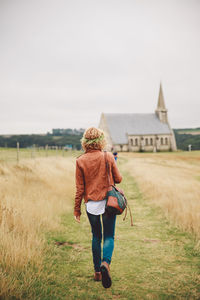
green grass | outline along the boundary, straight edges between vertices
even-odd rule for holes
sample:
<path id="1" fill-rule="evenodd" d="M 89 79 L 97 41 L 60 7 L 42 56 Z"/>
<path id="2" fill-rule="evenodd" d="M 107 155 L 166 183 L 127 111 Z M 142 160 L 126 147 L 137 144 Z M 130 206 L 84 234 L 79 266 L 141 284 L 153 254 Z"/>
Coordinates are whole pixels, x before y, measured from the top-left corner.
<path id="1" fill-rule="evenodd" d="M 200 254 L 198 242 L 192 234 L 186 233 L 178 229 L 169 223 L 161 209 L 151 206 L 141 193 L 133 177 L 123 167 L 128 160 L 124 157 L 120 157 L 119 166 L 123 173 L 123 181 L 120 186 L 124 189 L 132 211 L 134 226 L 130 226 L 129 212 L 124 222 L 123 217 L 118 215 L 116 225 L 115 248 L 111 266 L 112 288 L 105 290 L 99 282 L 94 282 L 91 246 L 91 232 L 83 204 L 80 224 L 76 223 L 72 213 L 61 215 L 62 231 L 45 232 L 46 244 L 43 267 L 38 278 L 33 277 L 32 285 L 26 285 L 26 274 L 16 273 L 18 280 L 18 288 L 21 289 L 23 295 L 21 299 L 39 299 L 43 300 L 72 299 L 175 299 L 200 299 Z M 27 272 L 34 273 L 34 266 L 27 266 Z M 8 299 L 18 299 L 19 290 Z M 61 246 L 55 245 L 58 241 L 67 243 Z M 72 154 L 77 155 L 77 152 Z"/>
<path id="2" fill-rule="evenodd" d="M 130 220 L 129 215 L 124 222 L 121 215 L 117 217 L 116 229 L 115 248 L 111 268 L 113 284 L 111 288 L 106 290 L 102 287 L 101 282 L 93 282 L 93 271 L 91 247 L 91 234 L 89 224 L 83 206 L 82 209 L 81 224 L 75 223 L 72 213 L 67 215 L 63 215 L 61 219 L 63 226 L 63 232 L 50 232 L 46 234 L 47 241 L 49 250 L 46 254 L 45 267 L 42 277 L 35 288 L 35 298 L 44 300 L 47 299 L 199 299 L 200 295 L 199 284 L 200 273 L 199 272 L 199 253 L 196 240 L 192 235 L 185 233 L 174 227 L 166 220 L 163 213 L 160 209 L 149 206 L 141 194 L 134 180 L 128 173 L 123 173 L 124 179 L 121 186 L 125 191 L 133 213 L 134 221 L 134 227 L 130 227 Z M 55 241 L 68 242 L 63 246 L 59 246 L 55 245 Z"/>

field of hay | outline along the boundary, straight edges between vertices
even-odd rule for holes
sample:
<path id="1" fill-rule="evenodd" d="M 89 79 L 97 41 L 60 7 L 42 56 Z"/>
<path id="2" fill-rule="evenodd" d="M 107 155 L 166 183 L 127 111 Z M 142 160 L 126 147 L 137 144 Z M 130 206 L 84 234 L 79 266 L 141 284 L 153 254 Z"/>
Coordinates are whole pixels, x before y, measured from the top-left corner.
<path id="1" fill-rule="evenodd" d="M 72 246 L 74 240 L 82 241 L 88 247 L 89 226 L 84 234 L 77 235 L 72 213 L 75 190 L 74 176 L 75 166 L 75 157 L 80 154 L 71 152 L 65 157 L 57 156 L 23 159 L 23 155 L 18 165 L 15 161 L 5 159 L 0 162 L 0 258 L 1 265 L 0 272 L 0 298 L 5 299 L 12 297 L 16 299 L 67 299 L 63 296 L 50 298 L 53 291 L 60 292 L 62 281 L 66 283 L 62 290 L 64 296 L 66 292 L 66 284 L 73 280 L 68 287 L 68 291 L 71 295 L 69 299 L 82 299 L 81 287 L 79 293 L 71 289 L 77 280 L 77 270 L 82 261 L 79 253 L 83 246 L 76 244 Z M 181 152 L 179 153 L 119 153 L 119 170 L 131 174 L 124 176 L 124 186 L 131 202 L 134 198 L 135 193 L 138 195 L 138 210 L 137 223 L 141 223 L 140 218 L 146 220 L 147 214 L 140 199 L 142 193 L 146 203 L 151 206 L 157 205 L 161 207 L 168 219 L 182 229 L 192 233 L 195 239 L 200 236 L 200 152 L 187 153 Z M 187 266 L 188 278 L 194 276 L 193 280 L 188 286 L 188 290 L 184 291 L 183 286 L 188 283 L 179 278 L 179 288 L 174 286 L 174 292 L 177 288 L 177 295 L 187 295 L 198 295 L 195 286 L 197 279 L 196 273 Z M 52 244 L 52 232 L 57 233 L 57 240 L 69 239 L 65 251 L 72 251 L 71 256 L 65 256 L 63 251 L 58 252 Z M 112 293 L 123 295 L 132 295 L 131 281 L 127 281 L 127 290 L 113 290 L 104 296 L 103 290 L 98 299 L 112 299 Z M 141 291 L 141 278 L 138 278 L 138 287 L 135 291 L 136 299 L 160 299 L 152 296 L 145 298 Z M 65 268 L 59 260 L 59 254 L 67 262 L 65 274 L 59 274 L 58 266 Z M 130 242 L 134 237 L 129 224 L 124 227 L 127 237 Z M 151 293 L 152 280 L 149 276 L 149 282 L 144 293 Z M 167 295 L 171 295 L 166 281 L 162 292 Z M 87 286 L 88 293 L 92 293 L 86 283 L 80 279 L 83 291 Z M 135 253 L 140 250 L 141 245 L 137 246 L 137 241 L 142 242 L 137 238 L 135 242 Z M 140 192 L 133 191 L 135 180 L 138 185 Z M 79 258 L 80 260 L 72 276 L 71 271 Z M 83 228 L 88 223 L 83 213 Z M 126 241 L 119 253 L 125 252 Z M 85 276 L 80 268 L 78 277 Z M 67 216 L 64 224 L 61 220 L 63 215 Z M 150 255 L 147 243 L 146 255 Z M 126 185 L 126 179 L 130 183 L 130 187 Z M 174 271 L 174 275 L 178 278 L 179 274 Z M 55 276 L 60 276 L 57 283 Z M 93 299 L 94 295 L 90 294 L 89 298 Z M 139 213 L 144 209 L 144 215 Z M 67 225 L 69 231 L 65 234 Z M 144 264 L 144 275 L 145 273 L 146 264 Z M 137 208 L 133 204 L 133 211 Z M 166 253 L 163 258 L 166 262 Z M 128 243 L 126 249 L 130 249 Z M 131 271 L 127 264 L 127 270 Z M 138 270 L 142 271 L 141 265 Z M 147 277 L 143 277 L 146 282 Z M 199 246 L 198 242 L 195 247 Z"/>
<path id="2" fill-rule="evenodd" d="M 19 289 L 20 284 L 19 275 L 23 284 L 25 291 L 32 283 L 40 280 L 41 272 L 43 268 L 43 259 L 45 251 L 45 247 L 44 232 L 61 229 L 60 220 L 60 215 L 70 210 L 72 206 L 72 200 L 74 192 L 74 162 L 71 157 L 67 158 L 57 157 L 50 158 L 24 159 L 18 164 L 7 163 L 5 162 L 0 163 L 0 239 L 0 259 L 2 266 L 0 273 L 0 287 L 1 295 L 7 294 L 8 290 L 10 294 Z M 35 273 L 31 271 L 33 266 Z"/>
<path id="3" fill-rule="evenodd" d="M 67 151 L 62 148 L 51 149 L 49 148 L 47 149 L 35 147 L 29 148 L 20 148 L 19 150 L 16 148 L 4 148 L 0 147 L 0 162 L 11 162 L 15 163 L 25 159 L 41 158 L 48 157 L 54 157 L 56 156 L 61 157 L 65 157 L 70 155 L 73 156 L 74 151 Z"/>
<path id="4" fill-rule="evenodd" d="M 122 157 L 128 158 L 126 165 L 126 167 L 134 177 L 138 183 L 141 190 L 148 200 L 161 207 L 169 219 L 184 230 L 195 233 L 200 238 L 200 151 L 195 151 L 193 152 L 161 153 L 141 153 L 143 154 L 135 153 L 136 154 L 130 153 L 122 154 Z"/>

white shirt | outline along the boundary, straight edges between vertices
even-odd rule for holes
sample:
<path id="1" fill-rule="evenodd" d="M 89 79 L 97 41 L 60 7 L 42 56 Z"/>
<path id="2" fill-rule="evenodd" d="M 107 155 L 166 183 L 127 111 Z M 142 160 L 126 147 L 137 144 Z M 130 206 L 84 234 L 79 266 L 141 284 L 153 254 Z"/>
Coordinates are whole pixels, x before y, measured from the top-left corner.
<path id="1" fill-rule="evenodd" d="M 106 200 L 103 200 L 99 201 L 88 201 L 86 204 L 86 209 L 88 213 L 95 215 L 100 215 L 104 213 L 105 211 Z"/>

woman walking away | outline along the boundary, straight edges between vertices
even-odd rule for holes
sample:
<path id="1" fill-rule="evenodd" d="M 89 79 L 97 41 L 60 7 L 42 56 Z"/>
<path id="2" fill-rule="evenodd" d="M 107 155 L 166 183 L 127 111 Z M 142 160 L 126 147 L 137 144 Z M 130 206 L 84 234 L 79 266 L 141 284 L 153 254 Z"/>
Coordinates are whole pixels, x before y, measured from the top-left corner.
<path id="1" fill-rule="evenodd" d="M 103 131 L 93 127 L 86 130 L 81 141 L 85 153 L 78 157 L 76 161 L 76 193 L 74 211 L 75 220 L 80 223 L 81 207 L 82 198 L 84 197 L 84 203 L 85 201 L 87 215 L 91 226 L 92 236 L 92 249 L 94 268 L 95 272 L 94 277 L 94 281 L 102 281 L 103 288 L 109 288 L 112 283 L 110 273 L 110 266 L 114 245 L 116 215 L 108 215 L 105 211 L 107 188 L 108 190 L 108 175 L 106 167 L 105 155 L 103 150 L 105 146 L 105 139 Z M 111 184 L 120 183 L 122 179 L 112 153 L 108 152 L 107 155 L 107 161 L 109 165 L 109 171 Z M 102 229 L 103 224 L 103 257 L 101 253 Z"/>

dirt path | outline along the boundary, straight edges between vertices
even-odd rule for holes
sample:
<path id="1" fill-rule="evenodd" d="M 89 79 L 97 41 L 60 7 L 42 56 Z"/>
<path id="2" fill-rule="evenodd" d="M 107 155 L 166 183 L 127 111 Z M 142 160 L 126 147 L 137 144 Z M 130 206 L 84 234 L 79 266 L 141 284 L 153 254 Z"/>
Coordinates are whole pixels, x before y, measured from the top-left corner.
<path id="1" fill-rule="evenodd" d="M 105 290 L 101 285 L 101 283 L 93 281 L 93 272 L 91 250 L 91 237 L 89 225 L 83 208 L 83 213 L 81 217 L 81 224 L 75 223 L 72 215 L 65 215 L 62 220 L 66 230 L 61 233 L 48 234 L 48 239 L 51 251 L 47 266 L 51 260 L 51 275 L 49 280 L 47 277 L 46 287 L 43 292 L 41 299 L 160 299 L 199 299 L 200 295 L 199 284 L 200 280 L 199 267 L 199 253 L 196 248 L 196 243 L 194 238 L 189 234 L 182 232 L 169 224 L 161 210 L 149 206 L 142 196 L 133 178 L 128 173 L 124 173 L 124 182 L 121 186 L 126 192 L 127 197 L 133 213 L 134 223 L 134 227 L 130 227 L 130 220 L 129 215 L 124 222 L 122 216 L 118 216 L 116 231 L 115 249 L 111 266 L 111 271 L 113 282 L 111 289 Z"/>

